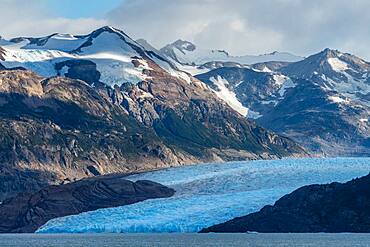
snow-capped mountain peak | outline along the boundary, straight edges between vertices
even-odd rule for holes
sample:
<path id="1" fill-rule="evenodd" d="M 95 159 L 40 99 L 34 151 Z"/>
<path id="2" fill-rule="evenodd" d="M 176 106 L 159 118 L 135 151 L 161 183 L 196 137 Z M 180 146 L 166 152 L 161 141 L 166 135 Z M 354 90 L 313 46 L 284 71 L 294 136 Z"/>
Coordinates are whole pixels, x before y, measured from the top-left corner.
<path id="1" fill-rule="evenodd" d="M 258 55 L 252 55 L 236 56 L 230 55 L 230 53 L 224 50 L 218 49 L 213 49 L 201 48 L 190 42 L 179 39 L 171 44 L 167 45 L 160 50 L 161 55 L 174 63 L 178 67 L 194 75 L 198 74 L 198 72 L 206 72 L 201 68 L 207 67 L 206 64 L 215 63 L 237 63 L 243 65 L 249 65 L 259 63 L 275 61 L 286 62 L 294 62 L 302 60 L 304 58 L 285 52 L 278 52 L 276 51 L 268 54 Z"/>
<path id="2" fill-rule="evenodd" d="M 370 124 L 369 126 L 370 104 L 370 67 L 368 62 L 353 55 L 332 49 L 326 49 L 301 61 L 293 63 L 263 63 L 250 66 L 240 66 L 240 64 L 222 64 L 205 73 L 195 76 L 210 86 L 216 93 L 220 97 L 236 110 L 241 109 L 248 109 L 248 114 L 243 114 L 250 118 L 254 118 L 256 122 L 299 141 L 315 152 L 323 152 L 333 155 L 339 155 L 368 154 Z"/>
<path id="3" fill-rule="evenodd" d="M 169 45 L 171 46 L 178 49 L 179 50 L 184 53 L 186 53 L 183 51 L 194 51 L 196 48 L 196 46 L 192 43 L 188 41 L 185 41 L 180 39 L 171 44 Z"/>
<path id="4" fill-rule="evenodd" d="M 345 97 L 354 100 L 365 100 L 369 106 L 370 104 L 367 94 L 370 94 L 370 76 L 368 72 L 370 71 L 370 64 L 364 60 L 348 53 L 343 53 L 337 50 L 333 50 L 328 48 L 299 62 L 291 64 L 282 69 L 282 72 L 292 77 L 303 78 L 314 82 L 327 91 L 333 91 L 338 93 Z M 343 101 L 335 101 L 337 104 Z"/>
<path id="5" fill-rule="evenodd" d="M 228 55 L 223 52 L 219 52 L 212 50 L 199 48 L 191 42 L 180 39 L 160 49 L 161 54 L 168 59 L 175 63 L 182 65 L 200 65 L 210 61 L 224 60 Z"/>
<path id="6" fill-rule="evenodd" d="M 85 35 L 60 34 L 56 33 L 45 37 L 35 38 L 17 38 L 1 43 L 3 49 L 2 60 L 1 64 L 7 68 L 22 67 L 34 71 L 42 76 L 48 77 L 59 75 L 71 75 L 71 72 L 76 78 L 89 76 L 89 83 L 103 83 L 110 86 L 121 85 L 128 82 L 134 84 L 149 79 L 147 71 L 155 69 L 163 69 L 172 75 L 190 83 L 192 79 L 185 73 L 180 71 L 174 66 L 154 51 L 149 51 L 140 44 L 135 41 L 122 31 L 110 26 L 105 26 Z"/>

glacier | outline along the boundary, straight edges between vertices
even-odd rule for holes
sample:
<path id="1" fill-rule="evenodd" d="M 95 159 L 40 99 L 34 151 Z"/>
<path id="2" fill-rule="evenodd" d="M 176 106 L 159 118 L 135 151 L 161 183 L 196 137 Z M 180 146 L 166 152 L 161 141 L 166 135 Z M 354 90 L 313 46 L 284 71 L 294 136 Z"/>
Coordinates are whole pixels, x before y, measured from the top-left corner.
<path id="1" fill-rule="evenodd" d="M 37 233 L 99 233 L 103 232 L 116 233 L 142 233 L 149 232 L 153 233 L 176 232 L 197 232 L 203 228 L 257 211 L 266 205 L 271 204 L 284 195 L 302 186 L 310 184 L 318 184 L 334 182 L 343 182 L 366 175 L 370 172 L 370 158 L 307 158 L 301 159 L 264 160 L 232 162 L 217 164 L 202 164 L 178 167 L 132 175 L 125 178 L 133 181 L 142 180 L 150 180 L 161 183 L 177 190 L 172 198 L 153 199 L 126 206 L 102 209 L 71 216 L 53 219 L 38 229 Z"/>

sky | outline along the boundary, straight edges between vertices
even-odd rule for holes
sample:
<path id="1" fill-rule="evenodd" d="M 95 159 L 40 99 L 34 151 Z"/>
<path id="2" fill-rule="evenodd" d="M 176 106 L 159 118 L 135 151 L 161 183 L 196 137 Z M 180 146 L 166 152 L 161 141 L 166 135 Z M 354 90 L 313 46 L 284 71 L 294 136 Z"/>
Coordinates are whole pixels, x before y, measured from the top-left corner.
<path id="1" fill-rule="evenodd" d="M 144 38 L 157 48 L 161 47 L 178 39 L 188 40 L 203 48 L 223 49 L 234 55 L 257 54 L 268 53 L 274 51 L 287 51 L 298 55 L 305 56 L 318 52 L 328 47 L 351 53 L 370 60 L 370 16 L 367 12 L 370 8 L 370 1 L 365 0 L 215 0 L 0 0 L 2 12 L 0 16 L 1 25 L 0 30 L 0 35 L 6 38 L 22 36 L 44 36 L 54 33 L 86 34 L 101 26 L 110 25 L 122 30 L 135 39 Z"/>

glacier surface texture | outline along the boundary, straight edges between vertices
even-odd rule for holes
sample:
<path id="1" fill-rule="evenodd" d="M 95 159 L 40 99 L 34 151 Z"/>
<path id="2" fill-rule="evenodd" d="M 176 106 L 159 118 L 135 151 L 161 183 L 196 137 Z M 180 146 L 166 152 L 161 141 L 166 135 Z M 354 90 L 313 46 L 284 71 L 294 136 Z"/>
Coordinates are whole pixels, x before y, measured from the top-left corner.
<path id="1" fill-rule="evenodd" d="M 234 162 L 219 164 L 204 164 L 180 167 L 133 175 L 127 178 L 133 181 L 142 180 L 150 180 L 158 182 L 175 189 L 175 195 L 170 198 L 149 200 L 130 205 L 112 208 L 101 209 L 76 215 L 53 219 L 39 229 L 38 233 L 98 233 L 102 232 L 137 233 L 150 232 L 154 233 L 165 232 L 196 232 L 206 227 L 257 211 L 267 204 L 271 204 L 284 195 L 291 192 L 299 187 L 310 184 L 337 182 L 343 182 L 369 174 L 370 168 L 370 158 L 334 158 L 322 159 L 293 159 Z"/>

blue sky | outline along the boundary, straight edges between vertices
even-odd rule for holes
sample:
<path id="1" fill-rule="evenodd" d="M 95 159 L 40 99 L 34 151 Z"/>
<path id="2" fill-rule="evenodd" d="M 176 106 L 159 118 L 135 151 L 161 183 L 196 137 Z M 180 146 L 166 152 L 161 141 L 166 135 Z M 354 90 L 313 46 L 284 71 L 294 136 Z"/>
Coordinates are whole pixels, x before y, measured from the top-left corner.
<path id="1" fill-rule="evenodd" d="M 47 8 L 55 15 L 59 17 L 74 18 L 72 19 L 83 18 L 89 18 L 87 17 L 99 18 L 103 17 L 106 13 L 115 8 L 119 6 L 122 0 L 47 0 Z"/>

